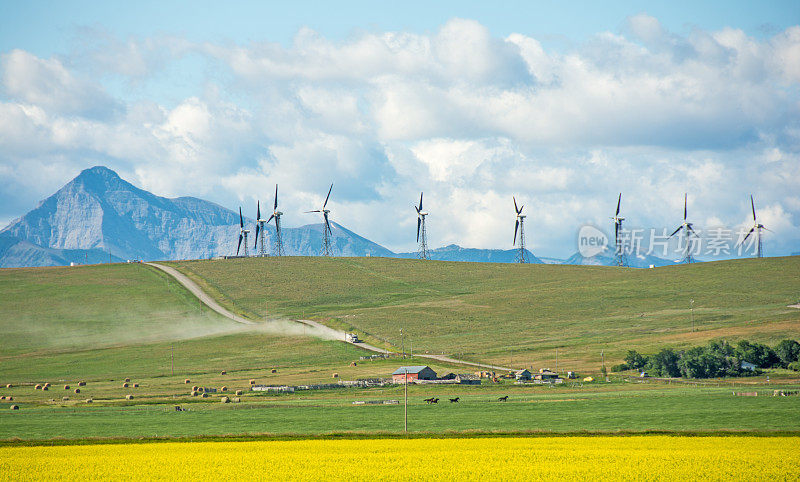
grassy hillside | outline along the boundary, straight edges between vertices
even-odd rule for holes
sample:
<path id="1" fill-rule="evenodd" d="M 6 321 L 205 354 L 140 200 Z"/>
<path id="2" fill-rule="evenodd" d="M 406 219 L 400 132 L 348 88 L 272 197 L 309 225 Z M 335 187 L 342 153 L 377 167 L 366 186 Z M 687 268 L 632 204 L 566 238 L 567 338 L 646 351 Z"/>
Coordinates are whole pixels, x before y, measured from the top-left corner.
<path id="1" fill-rule="evenodd" d="M 751 259 L 645 269 L 582 266 L 463 263 L 371 258 L 314 258 L 290 257 L 178 262 L 174 264 L 233 309 L 259 319 L 268 314 L 314 317 L 340 327 L 348 327 L 400 347 L 400 327 L 406 335 L 406 349 L 412 342 L 415 352 L 443 352 L 465 358 L 519 366 L 554 366 L 557 349 L 560 369 L 599 370 L 603 350 L 607 364 L 621 358 L 626 350 L 655 351 L 665 346 L 689 346 L 717 338 L 757 340 L 772 343 L 786 337 L 800 337 L 800 310 L 786 307 L 800 300 L 800 257 Z M 689 300 L 694 299 L 694 332 Z"/>
<path id="2" fill-rule="evenodd" d="M 235 323 L 206 309 L 183 287 L 159 270 L 139 263 L 55 268 L 0 269 L 0 331 L 3 341 L 0 345 L 0 382 L 14 384 L 64 380 L 68 382 L 116 379 L 127 377 L 150 378 L 170 375 L 171 355 L 175 356 L 175 382 L 182 381 L 183 377 L 218 373 L 223 370 L 244 372 L 274 367 L 290 368 L 301 373 L 300 367 L 316 366 L 324 368 L 326 379 L 333 368 L 344 367 L 364 352 L 351 346 L 299 336 L 282 336 L 270 329 L 276 324 L 250 327 Z M 31 398 L 45 400 L 65 393 L 25 392 L 23 400 Z"/>

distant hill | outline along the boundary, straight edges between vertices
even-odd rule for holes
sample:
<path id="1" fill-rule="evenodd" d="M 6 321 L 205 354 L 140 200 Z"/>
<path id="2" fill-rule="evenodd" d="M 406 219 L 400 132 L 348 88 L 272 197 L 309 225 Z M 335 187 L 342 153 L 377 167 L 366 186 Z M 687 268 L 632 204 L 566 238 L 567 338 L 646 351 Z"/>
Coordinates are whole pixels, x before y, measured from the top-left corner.
<path id="1" fill-rule="evenodd" d="M 106 167 L 98 166 L 85 170 L 34 209 L 12 223 L 1 231 L 0 267 L 65 265 L 74 262 L 108 261 L 110 252 L 113 260 L 140 259 L 147 260 L 170 259 L 200 259 L 235 254 L 239 228 L 238 213 L 211 202 L 191 197 L 169 198 L 160 197 L 134 186 Z M 391 251 L 333 223 L 333 253 L 342 256 L 392 256 Z M 284 244 L 288 255 L 318 255 L 321 248 L 321 223 L 295 228 L 284 228 Z M 267 225 L 266 242 L 271 246 L 274 236 L 274 227 Z M 254 220 L 245 218 L 253 233 Z M 251 251 L 255 240 L 251 238 L 249 247 Z"/>
<path id="2" fill-rule="evenodd" d="M 598 255 L 591 257 L 585 257 L 578 253 L 574 254 L 560 264 L 579 265 L 612 266 L 616 265 L 614 256 Z M 650 255 L 641 255 L 629 255 L 627 258 L 627 266 L 637 268 L 649 268 L 651 265 L 657 267 L 677 264 L 673 261 Z"/>
<path id="3" fill-rule="evenodd" d="M 429 251 L 431 259 L 437 260 L 448 261 L 479 262 L 508 263 L 512 263 L 516 261 L 517 253 L 516 249 L 505 250 L 493 249 L 464 248 L 454 244 L 430 250 Z M 542 264 L 543 262 L 526 249 L 526 258 L 530 264 Z M 394 257 L 405 258 L 417 258 L 417 252 L 411 252 L 409 253 L 399 253 Z"/>

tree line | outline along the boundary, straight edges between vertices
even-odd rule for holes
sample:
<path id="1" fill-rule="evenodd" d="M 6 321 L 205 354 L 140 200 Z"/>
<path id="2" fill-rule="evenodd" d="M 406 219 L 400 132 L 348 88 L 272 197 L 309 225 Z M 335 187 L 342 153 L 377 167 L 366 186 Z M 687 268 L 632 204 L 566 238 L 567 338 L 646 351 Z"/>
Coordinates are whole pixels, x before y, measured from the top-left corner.
<path id="1" fill-rule="evenodd" d="M 611 370 L 617 372 L 631 369 L 646 371 L 649 375 L 659 377 L 710 378 L 748 376 L 762 373 L 763 368 L 787 368 L 800 372 L 800 343 L 795 340 L 786 339 L 779 342 L 774 348 L 766 345 L 743 340 L 734 346 L 726 341 L 711 341 L 706 345 L 678 351 L 666 348 L 657 353 L 649 355 L 641 354 L 634 350 L 630 350 L 625 357 L 625 363 L 613 366 Z M 756 366 L 752 369 L 743 366 L 743 361 Z"/>

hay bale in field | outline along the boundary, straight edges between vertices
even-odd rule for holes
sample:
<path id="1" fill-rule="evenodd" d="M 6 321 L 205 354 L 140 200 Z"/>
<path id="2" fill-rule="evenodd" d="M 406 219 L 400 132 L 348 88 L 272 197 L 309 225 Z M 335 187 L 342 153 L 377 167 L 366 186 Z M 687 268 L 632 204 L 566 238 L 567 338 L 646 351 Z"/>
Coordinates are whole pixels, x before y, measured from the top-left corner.
<path id="1" fill-rule="evenodd" d="M 85 403 L 93 403 L 93 399 L 89 398 L 90 399 L 87 399 L 86 398 Z"/>
<path id="2" fill-rule="evenodd" d="M 69 397 L 65 396 L 63 398 L 62 396 L 62 401 L 68 401 L 69 399 Z"/>
<path id="3" fill-rule="evenodd" d="M 86 382 L 84 381 L 79 381 L 78 384 L 78 386 L 85 386 L 86 384 Z"/>
<path id="4" fill-rule="evenodd" d="M 4 400 L 7 398 L 4 396 L 0 396 L 0 400 Z"/>
<path id="5" fill-rule="evenodd" d="M 44 391 L 50 390 L 49 389 L 49 388 L 46 384 L 44 387 L 43 385 L 41 389 Z"/>
<path id="6" fill-rule="evenodd" d="M 124 383 L 123 383 L 122 387 L 124 388 L 128 388 L 129 386 L 130 385 L 126 382 Z"/>
<path id="7" fill-rule="evenodd" d="M 198 396 L 198 392 L 196 391 L 192 391 L 191 394 L 191 396 L 195 397 Z"/>
<path id="8" fill-rule="evenodd" d="M 238 403 L 240 402 L 240 398 L 238 397 L 234 397 L 233 400 L 234 403 Z"/>
<path id="9" fill-rule="evenodd" d="M 202 398 L 207 398 L 208 396 L 208 394 L 204 392 L 201 395 Z"/>
<path id="10" fill-rule="evenodd" d="M 339 376 L 339 374 L 337 373 L 333 373 L 332 376 L 332 378 L 338 378 Z"/>
<path id="11" fill-rule="evenodd" d="M 256 381 L 253 379 L 252 378 L 249 382 L 249 383 L 251 386 L 256 384 Z"/>
<path id="12" fill-rule="evenodd" d="M 229 398 L 224 396 L 225 397 L 221 397 L 220 401 L 222 402 L 220 403 L 226 404 L 224 403 L 229 403 Z"/>
<path id="13" fill-rule="evenodd" d="M 17 405 L 11 405 L 10 408 L 12 410 L 19 410 L 19 406 Z"/>
<path id="14" fill-rule="evenodd" d="M 78 388 L 77 387 L 74 391 L 74 393 L 78 394 L 79 393 L 82 391 Z"/>
<path id="15" fill-rule="evenodd" d="M 185 379 L 184 382 L 185 384 L 189 384 L 190 382 L 190 380 L 189 379 Z"/>
<path id="16" fill-rule="evenodd" d="M 130 382 L 131 380 L 131 379 L 126 377 L 124 381 L 126 382 Z"/>
<path id="17" fill-rule="evenodd" d="M 226 392 L 228 390 L 227 387 L 228 386 L 222 386 L 221 389 L 222 392 Z"/>
<path id="18" fill-rule="evenodd" d="M 197 391 L 199 390 L 199 386 L 196 386 L 196 385 L 192 387 L 192 391 Z"/>
<path id="19" fill-rule="evenodd" d="M 64 385 L 64 389 L 67 390 L 71 389 L 70 388 L 70 386 L 68 385 Z"/>
<path id="20" fill-rule="evenodd" d="M 45 388 L 49 388 L 51 386 L 49 382 L 45 382 L 43 386 Z"/>
<path id="21" fill-rule="evenodd" d="M 351 362 L 350 366 L 352 367 L 356 367 L 357 365 L 358 364 L 354 361 L 355 362 Z"/>
<path id="22" fill-rule="evenodd" d="M 11 383 L 7 383 L 9 384 L 6 384 L 6 388 L 12 388 L 12 384 Z"/>
<path id="23" fill-rule="evenodd" d="M 225 375 L 227 374 L 225 370 L 222 370 L 221 373 L 221 375 Z"/>
<path id="24" fill-rule="evenodd" d="M 13 397 L 11 396 L 7 396 L 6 399 L 8 401 L 13 401 Z"/>
<path id="25" fill-rule="evenodd" d="M 133 388 L 138 388 L 139 386 L 139 384 L 138 383 L 134 383 L 133 386 Z"/>
<path id="26" fill-rule="evenodd" d="M 126 394 L 126 399 L 128 400 L 132 400 L 134 398 L 133 395 L 129 394 L 127 396 Z"/>
<path id="27" fill-rule="evenodd" d="M 243 391 L 241 390 L 236 390 L 235 394 L 238 396 L 241 396 L 243 393 Z"/>
<path id="28" fill-rule="evenodd" d="M 42 387 L 42 385 L 40 384 L 36 384 L 34 388 L 37 390 L 40 390 Z"/>
<path id="29" fill-rule="evenodd" d="M 273 368 L 271 369 L 271 373 L 275 374 L 276 372 L 277 374 L 277 369 Z"/>

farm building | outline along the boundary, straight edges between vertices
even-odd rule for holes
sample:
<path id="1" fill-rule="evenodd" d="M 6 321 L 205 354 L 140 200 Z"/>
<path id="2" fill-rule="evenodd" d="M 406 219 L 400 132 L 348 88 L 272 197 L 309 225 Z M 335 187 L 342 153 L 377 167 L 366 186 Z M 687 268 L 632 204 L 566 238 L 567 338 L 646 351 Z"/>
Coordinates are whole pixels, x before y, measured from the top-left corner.
<path id="1" fill-rule="evenodd" d="M 555 380 L 559 378 L 558 374 L 547 369 L 540 369 L 538 373 L 533 377 L 537 380 L 541 380 L 543 381 L 550 380 Z"/>
<path id="2" fill-rule="evenodd" d="M 471 384 L 480 385 L 481 383 L 481 379 L 479 376 L 472 374 L 457 374 L 454 379 L 460 384 L 468 384 L 473 385 Z"/>
<path id="3" fill-rule="evenodd" d="M 429 366 L 405 366 L 399 368 L 392 373 L 394 383 L 405 383 L 406 381 L 425 380 L 432 380 L 436 379 L 436 374 Z"/>
<path id="4" fill-rule="evenodd" d="M 518 370 L 514 372 L 514 376 L 516 380 L 531 380 L 532 376 L 531 372 L 526 369 L 522 369 L 524 370 Z"/>

